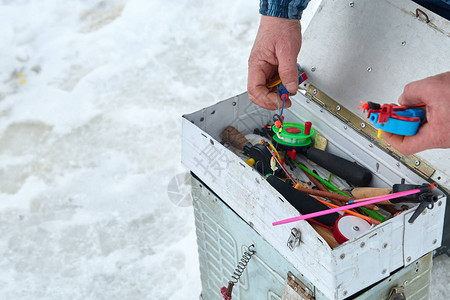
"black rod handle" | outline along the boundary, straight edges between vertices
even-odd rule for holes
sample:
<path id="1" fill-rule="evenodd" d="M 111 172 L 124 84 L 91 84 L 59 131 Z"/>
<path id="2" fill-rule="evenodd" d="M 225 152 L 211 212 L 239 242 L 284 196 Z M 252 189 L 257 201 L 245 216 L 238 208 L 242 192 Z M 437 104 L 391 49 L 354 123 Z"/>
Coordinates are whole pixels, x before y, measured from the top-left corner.
<path id="1" fill-rule="evenodd" d="M 330 172 L 356 186 L 369 186 L 372 179 L 372 173 L 367 169 L 355 163 L 335 155 L 318 149 L 313 147 L 305 149 L 304 154 L 307 158 L 316 163 Z"/>
<path id="2" fill-rule="evenodd" d="M 267 177 L 267 181 L 295 208 L 296 208 L 298 212 L 302 214 L 306 214 L 329 209 L 329 207 L 316 200 L 310 196 L 296 189 L 277 177 L 272 175 Z M 314 220 L 331 227 L 334 226 L 335 222 L 339 217 L 339 213 L 333 213 L 314 218 Z"/>

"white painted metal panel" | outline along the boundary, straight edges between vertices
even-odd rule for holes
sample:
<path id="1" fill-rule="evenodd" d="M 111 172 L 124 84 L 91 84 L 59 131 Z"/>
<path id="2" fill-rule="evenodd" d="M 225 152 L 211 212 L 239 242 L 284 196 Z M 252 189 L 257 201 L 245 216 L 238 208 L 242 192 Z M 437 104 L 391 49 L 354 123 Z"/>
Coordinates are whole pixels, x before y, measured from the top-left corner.
<path id="1" fill-rule="evenodd" d="M 389 103 L 396 102 L 406 83 L 450 70 L 450 62 L 448 50 L 450 46 L 450 22 L 409 0 L 361 0 L 355 1 L 323 0 L 320 6 L 304 34 L 299 60 L 307 72 L 310 80 L 323 91 L 351 111 L 358 114 L 356 107 L 361 100 Z M 422 18 L 415 18 L 416 7 L 422 9 L 430 18 L 430 23 L 426 24 Z M 350 7 L 349 2 L 355 3 Z M 313 66 L 315 71 L 311 72 Z"/>
<path id="2" fill-rule="evenodd" d="M 450 71 L 450 22 L 428 10 L 409 0 L 362 0 L 354 1 L 324 0 L 304 33 L 299 62 L 308 74 L 310 81 L 321 90 L 348 109 L 364 119 L 362 112 L 356 109 L 361 100 L 383 103 L 395 103 L 407 83 L 444 72 Z M 422 152 L 417 156 L 429 163 L 437 170 L 432 178 L 440 185 L 450 190 L 450 150 L 435 149 Z M 430 21 L 427 25 L 421 13 L 418 19 L 415 14 L 418 7 L 429 16 Z"/>
<path id="3" fill-rule="evenodd" d="M 404 264 L 407 265 L 423 255 L 423 254 L 436 249 L 436 245 L 440 245 L 442 241 L 443 225 L 442 227 L 445 211 L 444 209 L 434 209 L 430 210 L 426 209 L 412 224 L 407 222 L 413 213 L 412 211 L 404 214 L 403 219 L 404 217 Z M 446 201 L 445 197 L 437 201 L 435 206 L 446 207 Z M 424 216 L 428 216 L 425 219 Z"/>

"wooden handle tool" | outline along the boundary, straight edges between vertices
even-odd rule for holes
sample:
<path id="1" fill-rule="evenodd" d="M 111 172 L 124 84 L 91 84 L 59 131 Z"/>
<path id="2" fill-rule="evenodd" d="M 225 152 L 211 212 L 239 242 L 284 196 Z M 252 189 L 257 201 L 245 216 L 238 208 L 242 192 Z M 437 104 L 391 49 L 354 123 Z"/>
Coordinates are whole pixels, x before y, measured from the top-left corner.
<path id="1" fill-rule="evenodd" d="M 336 240 L 332 231 L 332 230 L 329 229 L 315 223 L 313 223 L 311 222 L 310 224 L 317 233 L 324 238 L 324 239 L 332 249 L 338 246 L 339 244 Z"/>
<path id="2" fill-rule="evenodd" d="M 357 187 L 352 190 L 351 193 L 353 197 L 359 199 L 372 197 L 386 195 L 392 192 L 392 188 L 383 188 L 363 187 Z"/>
<path id="3" fill-rule="evenodd" d="M 242 133 L 241 133 L 235 128 L 231 126 L 229 126 L 223 131 L 222 136 L 222 140 L 227 143 L 240 150 L 243 150 L 245 145 L 250 143 L 245 137 Z"/>

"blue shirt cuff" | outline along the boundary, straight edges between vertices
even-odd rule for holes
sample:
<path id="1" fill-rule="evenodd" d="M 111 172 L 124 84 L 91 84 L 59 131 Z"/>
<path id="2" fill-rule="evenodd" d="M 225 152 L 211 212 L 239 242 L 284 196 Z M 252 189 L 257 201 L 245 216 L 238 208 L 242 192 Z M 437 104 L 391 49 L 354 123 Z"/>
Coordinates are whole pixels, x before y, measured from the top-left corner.
<path id="1" fill-rule="evenodd" d="M 260 14 L 270 16 L 279 17 L 289 19 L 296 19 L 300 20 L 302 15 L 303 10 L 306 8 L 310 0 L 260 0 L 260 11 L 259 9 Z"/>

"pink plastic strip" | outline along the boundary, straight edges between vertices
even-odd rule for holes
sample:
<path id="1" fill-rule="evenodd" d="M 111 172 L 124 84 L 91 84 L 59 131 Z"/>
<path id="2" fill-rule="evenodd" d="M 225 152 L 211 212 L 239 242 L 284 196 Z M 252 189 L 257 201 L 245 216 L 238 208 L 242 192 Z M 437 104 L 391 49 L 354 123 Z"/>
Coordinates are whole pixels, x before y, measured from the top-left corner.
<path id="1" fill-rule="evenodd" d="M 278 221 L 271 224 L 275 226 L 293 222 L 318 217 L 324 215 L 341 211 L 354 208 L 387 200 L 393 199 L 410 195 L 415 194 L 420 192 L 420 189 L 414 189 L 412 190 L 395 193 L 384 196 L 370 197 L 372 198 L 358 199 L 364 202 L 356 203 L 340 207 L 330 209 L 316 212 L 295 217 Z"/>

